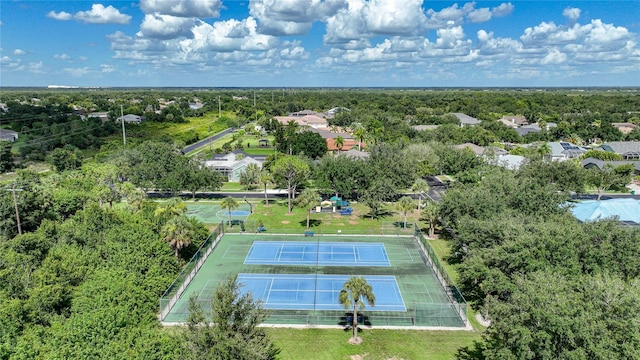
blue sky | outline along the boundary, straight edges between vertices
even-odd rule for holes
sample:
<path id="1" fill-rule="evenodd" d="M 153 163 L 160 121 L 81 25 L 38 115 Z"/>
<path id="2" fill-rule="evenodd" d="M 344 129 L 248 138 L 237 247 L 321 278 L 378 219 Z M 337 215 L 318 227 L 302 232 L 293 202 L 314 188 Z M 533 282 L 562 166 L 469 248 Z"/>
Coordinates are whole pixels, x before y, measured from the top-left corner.
<path id="1" fill-rule="evenodd" d="M 280 87 L 364 87 L 605 86 L 640 86 L 640 1 L 486 1 L 464 2 L 416 0 L 218 0 L 60 1 L 0 0 L 0 86 L 117 86 Z"/>

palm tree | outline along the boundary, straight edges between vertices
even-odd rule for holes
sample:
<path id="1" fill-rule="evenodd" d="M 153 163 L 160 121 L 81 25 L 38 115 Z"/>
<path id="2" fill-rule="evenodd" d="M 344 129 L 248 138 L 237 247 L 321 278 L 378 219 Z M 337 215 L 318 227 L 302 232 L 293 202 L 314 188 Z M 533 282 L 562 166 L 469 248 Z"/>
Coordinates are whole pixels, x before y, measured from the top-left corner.
<path id="1" fill-rule="evenodd" d="M 186 214 L 187 210 L 185 203 L 179 198 L 173 198 L 161 204 L 156 208 L 154 212 L 154 216 L 158 219 L 159 226 L 166 223 L 169 220 L 174 217 Z"/>
<path id="2" fill-rule="evenodd" d="M 233 197 L 229 196 L 227 196 L 222 200 L 220 205 L 223 209 L 227 209 L 229 221 L 229 227 L 232 227 L 232 224 L 231 211 L 239 206 L 238 202 Z"/>
<path id="3" fill-rule="evenodd" d="M 425 193 L 429 190 L 429 186 L 427 182 L 423 179 L 422 178 L 418 178 L 414 183 L 411 188 L 412 191 L 416 194 L 418 198 L 418 202 L 417 209 L 420 210 L 421 206 L 421 193 Z"/>
<path id="4" fill-rule="evenodd" d="M 306 225 L 307 231 L 310 227 L 310 213 L 314 206 L 320 203 L 321 198 L 317 190 L 313 189 L 304 189 L 297 198 L 297 202 L 299 207 L 305 208 L 307 215 L 307 221 Z"/>
<path id="5" fill-rule="evenodd" d="M 337 136 L 334 141 L 335 146 L 338 148 L 338 153 L 339 155 L 342 148 L 344 145 L 344 138 L 340 136 Z"/>
<path id="6" fill-rule="evenodd" d="M 182 249 L 190 244 L 193 237 L 194 237 L 194 233 L 188 219 L 184 216 L 177 216 L 172 218 L 162 227 L 161 232 L 163 240 L 169 243 L 169 245 L 174 252 L 177 259 L 179 259 L 179 253 Z"/>
<path id="7" fill-rule="evenodd" d="M 360 300 L 366 301 L 371 306 L 375 306 L 375 296 L 372 288 L 363 277 L 356 276 L 352 276 L 348 281 L 344 283 L 342 290 L 340 291 L 338 301 L 348 310 L 353 304 L 353 321 L 352 325 L 353 331 L 353 340 L 357 341 L 358 314 L 357 316 L 358 309 L 364 309 L 364 302 Z"/>
<path id="8" fill-rule="evenodd" d="M 273 181 L 273 179 L 272 175 L 268 170 L 264 169 L 259 173 L 258 180 L 258 182 L 264 186 L 265 206 L 269 206 L 267 192 L 267 185 Z"/>
<path id="9" fill-rule="evenodd" d="M 537 147 L 536 149 L 535 147 L 535 153 L 539 158 L 544 160 L 545 159 L 552 153 L 552 149 L 550 145 L 549 144 L 545 142 Z"/>
<path id="10" fill-rule="evenodd" d="M 362 124 L 357 122 L 353 124 L 352 125 L 353 130 L 353 134 L 358 140 L 358 150 L 361 151 L 361 143 L 364 138 L 365 138 L 367 133 L 366 130 Z"/>
<path id="11" fill-rule="evenodd" d="M 406 228 L 407 222 L 407 213 L 412 210 L 415 205 L 414 200 L 407 196 L 402 196 L 404 197 L 400 198 L 396 204 L 396 209 L 403 214 L 404 220 L 404 224 L 403 228 Z"/>
<path id="12" fill-rule="evenodd" d="M 423 218 L 429 222 L 429 237 L 433 237 L 435 233 L 435 226 L 437 222 L 439 209 L 436 203 L 432 201 L 428 201 L 425 206 L 422 210 L 422 214 Z"/>

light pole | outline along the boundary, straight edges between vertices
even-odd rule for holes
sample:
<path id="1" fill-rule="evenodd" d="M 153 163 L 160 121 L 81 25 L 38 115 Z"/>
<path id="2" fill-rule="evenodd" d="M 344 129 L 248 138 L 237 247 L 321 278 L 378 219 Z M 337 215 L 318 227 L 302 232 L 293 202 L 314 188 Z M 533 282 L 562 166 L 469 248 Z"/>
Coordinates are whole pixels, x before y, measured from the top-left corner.
<path id="1" fill-rule="evenodd" d="M 16 217 L 18 231 L 19 235 L 22 235 L 21 224 L 20 220 L 18 207 L 17 202 L 16 191 L 23 191 L 23 189 L 16 189 L 14 184 L 11 189 L 6 189 L 4 190 L 11 191 L 12 191 L 14 205 Z"/>

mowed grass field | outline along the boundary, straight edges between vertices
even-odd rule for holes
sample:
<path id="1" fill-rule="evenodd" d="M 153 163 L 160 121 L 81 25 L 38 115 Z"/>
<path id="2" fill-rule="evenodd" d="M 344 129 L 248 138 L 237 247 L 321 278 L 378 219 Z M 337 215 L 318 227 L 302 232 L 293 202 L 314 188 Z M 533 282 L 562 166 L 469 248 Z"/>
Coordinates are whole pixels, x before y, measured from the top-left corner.
<path id="1" fill-rule="evenodd" d="M 347 341 L 352 332 L 338 329 L 296 329 L 274 328 L 267 331 L 277 346 L 282 350 L 279 358 L 285 360 L 315 359 L 322 360 L 352 360 L 356 359 L 369 360 L 406 360 L 413 359 L 438 360 L 453 359 L 458 349 L 465 346 L 470 346 L 475 340 L 479 340 L 481 332 L 477 330 L 471 331 L 422 331 L 370 329 L 362 331 L 359 336 L 364 339 L 361 345 L 352 345 Z"/>

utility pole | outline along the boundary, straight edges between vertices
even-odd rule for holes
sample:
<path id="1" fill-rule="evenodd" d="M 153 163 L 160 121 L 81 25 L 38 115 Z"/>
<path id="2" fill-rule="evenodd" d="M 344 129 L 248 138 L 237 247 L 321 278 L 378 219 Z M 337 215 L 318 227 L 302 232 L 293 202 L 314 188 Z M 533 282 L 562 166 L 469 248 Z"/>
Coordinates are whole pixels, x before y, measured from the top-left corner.
<path id="1" fill-rule="evenodd" d="M 219 112 L 219 118 L 221 118 L 221 103 L 220 96 L 218 96 Z"/>
<path id="2" fill-rule="evenodd" d="M 126 148 L 126 137 L 124 119 L 123 110 L 123 106 L 121 103 L 121 121 L 122 125 L 123 143 Z"/>
<path id="3" fill-rule="evenodd" d="M 6 189 L 4 190 L 11 191 L 12 191 L 15 211 L 17 224 L 18 232 L 21 236 L 22 233 L 18 207 L 17 202 L 16 191 L 23 191 L 23 189 L 17 189 L 15 188 L 15 184 L 13 184 L 12 189 Z"/>

